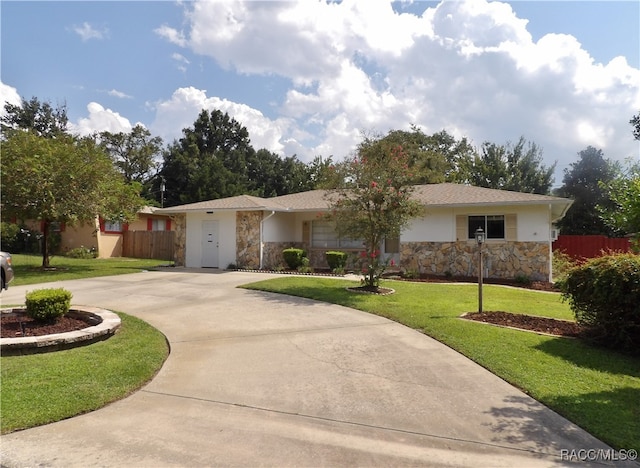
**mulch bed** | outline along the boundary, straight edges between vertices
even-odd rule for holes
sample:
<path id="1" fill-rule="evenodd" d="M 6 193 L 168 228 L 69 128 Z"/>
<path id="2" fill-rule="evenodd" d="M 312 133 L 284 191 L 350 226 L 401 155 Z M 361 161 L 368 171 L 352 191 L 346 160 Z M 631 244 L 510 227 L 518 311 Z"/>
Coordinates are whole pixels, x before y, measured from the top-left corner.
<path id="1" fill-rule="evenodd" d="M 583 333 L 584 329 L 575 322 L 566 321 L 549 318 L 518 314 L 498 311 L 491 312 L 477 312 L 464 314 L 463 318 L 471 320 L 520 329 L 533 331 L 553 335 L 569 337 L 579 337 Z"/>
<path id="2" fill-rule="evenodd" d="M 483 284 L 491 284 L 502 285 L 541 291 L 560 292 L 560 291 L 552 282 L 542 281 L 520 282 L 515 280 L 496 278 L 483 278 Z M 392 278 L 404 281 L 415 282 L 448 283 L 457 283 L 461 282 L 470 283 L 478 283 L 478 277 L 451 277 L 432 275 L 422 275 L 418 278 L 414 278 L 395 276 Z"/>
<path id="3" fill-rule="evenodd" d="M 84 329 L 92 325 L 81 319 L 64 316 L 58 319 L 55 323 L 39 322 L 22 313 L 15 313 L 13 314 L 2 314 L 0 325 L 0 338 L 16 338 L 26 336 L 42 336 L 51 334 L 62 333 Z"/>

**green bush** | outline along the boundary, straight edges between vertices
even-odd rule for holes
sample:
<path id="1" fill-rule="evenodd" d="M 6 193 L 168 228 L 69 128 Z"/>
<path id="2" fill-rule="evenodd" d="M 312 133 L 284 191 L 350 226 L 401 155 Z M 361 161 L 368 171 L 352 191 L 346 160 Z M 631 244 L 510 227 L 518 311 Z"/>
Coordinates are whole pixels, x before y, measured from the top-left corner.
<path id="1" fill-rule="evenodd" d="M 325 254 L 326 259 L 330 269 L 332 272 L 336 272 L 336 270 L 340 271 L 344 271 L 347 261 L 348 257 L 347 253 L 339 251 L 327 251 Z"/>
<path id="2" fill-rule="evenodd" d="M 563 281 L 570 270 L 576 266 L 577 262 L 563 251 L 557 250 L 553 251 L 552 258 L 552 269 L 553 277 L 554 281 Z"/>
<path id="3" fill-rule="evenodd" d="M 303 260 L 302 260 L 305 256 L 304 250 L 297 248 L 288 248 L 283 250 L 282 254 L 285 261 L 289 268 L 294 270 L 298 269 L 298 267 L 302 266 Z"/>
<path id="4" fill-rule="evenodd" d="M 72 295 L 72 293 L 62 288 L 50 288 L 31 291 L 26 294 L 26 311 L 27 315 L 35 320 L 43 322 L 54 322 L 59 318 L 69 312 Z"/>
<path id="5" fill-rule="evenodd" d="M 82 246 L 69 250 L 66 254 L 66 256 L 71 258 L 86 259 L 96 258 L 98 253 L 95 247 L 89 248 Z"/>
<path id="6" fill-rule="evenodd" d="M 564 299 L 568 300 L 578 323 L 587 328 L 587 337 L 593 342 L 622 351 L 640 354 L 640 256 L 629 253 L 610 255 L 592 259 L 570 270 L 565 280 L 560 283 Z"/>
<path id="7" fill-rule="evenodd" d="M 301 273 L 313 273 L 314 269 L 311 267 L 309 258 L 305 257 L 303 257 L 301 261 L 301 265 L 297 268 L 297 271 Z"/>
<path id="8" fill-rule="evenodd" d="M 19 236 L 21 230 L 19 225 L 12 223 L 2 222 L 0 225 L 0 241 L 3 250 L 8 252 L 17 253 L 20 245 L 21 240 Z"/>

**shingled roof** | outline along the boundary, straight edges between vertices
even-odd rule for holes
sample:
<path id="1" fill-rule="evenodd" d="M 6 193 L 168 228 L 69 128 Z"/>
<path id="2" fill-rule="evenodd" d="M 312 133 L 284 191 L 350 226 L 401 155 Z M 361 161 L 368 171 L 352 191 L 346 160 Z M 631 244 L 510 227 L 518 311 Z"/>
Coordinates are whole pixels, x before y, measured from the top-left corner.
<path id="1" fill-rule="evenodd" d="M 568 199 L 543 195 L 492 189 L 449 183 L 416 186 L 412 197 L 426 206 L 437 207 L 445 207 L 507 205 L 546 205 L 552 208 L 552 219 L 558 219 L 562 217 L 572 202 Z M 221 199 L 200 202 L 158 210 L 157 213 L 169 213 L 203 211 L 238 211 L 257 210 L 280 211 L 322 211 L 327 209 L 330 205 L 329 197 L 331 192 L 327 190 L 313 190 L 309 191 L 270 198 L 266 198 L 244 195 Z"/>

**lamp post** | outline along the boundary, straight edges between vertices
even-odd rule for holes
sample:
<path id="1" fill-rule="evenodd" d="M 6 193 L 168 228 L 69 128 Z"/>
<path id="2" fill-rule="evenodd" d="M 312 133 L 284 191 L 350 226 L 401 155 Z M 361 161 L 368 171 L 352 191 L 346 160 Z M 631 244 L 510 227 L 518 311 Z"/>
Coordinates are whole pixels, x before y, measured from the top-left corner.
<path id="1" fill-rule="evenodd" d="M 475 232 L 475 238 L 479 248 L 479 262 L 478 283 L 479 287 L 478 304 L 478 312 L 482 313 L 483 309 L 482 302 L 483 270 L 482 246 L 485 240 L 485 234 L 482 228 L 478 228 Z"/>
<path id="2" fill-rule="evenodd" d="M 164 195 L 166 187 L 165 183 L 165 179 L 162 175 L 161 177 L 161 183 L 160 187 L 161 193 L 161 208 L 165 207 L 164 206 Z"/>

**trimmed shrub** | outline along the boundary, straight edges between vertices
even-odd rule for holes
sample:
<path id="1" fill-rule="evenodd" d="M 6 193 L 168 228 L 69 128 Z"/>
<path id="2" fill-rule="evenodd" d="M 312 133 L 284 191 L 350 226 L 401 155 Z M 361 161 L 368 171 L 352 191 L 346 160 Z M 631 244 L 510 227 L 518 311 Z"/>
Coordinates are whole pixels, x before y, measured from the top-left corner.
<path id="1" fill-rule="evenodd" d="M 66 254 L 67 257 L 81 259 L 88 259 L 97 258 L 98 253 L 95 247 L 88 248 L 83 246 L 69 250 Z"/>
<path id="2" fill-rule="evenodd" d="M 69 312 L 72 295 L 72 293 L 62 288 L 53 288 L 49 289 L 43 289 L 31 291 L 26 294 L 26 311 L 27 315 L 35 320 L 42 322 L 54 322 L 59 318 Z"/>
<path id="3" fill-rule="evenodd" d="M 287 248 L 282 251 L 283 257 L 289 268 L 294 270 L 298 269 L 298 267 L 302 266 L 303 261 L 302 260 L 305 256 L 304 250 L 297 248 Z"/>
<path id="4" fill-rule="evenodd" d="M 341 270 L 343 271 L 346 265 L 348 256 L 347 253 L 339 251 L 327 251 L 325 254 L 326 260 L 328 264 L 331 271 L 334 272 L 337 270 Z"/>
<path id="5" fill-rule="evenodd" d="M 628 253 L 605 256 L 589 260 L 569 271 L 565 280 L 560 283 L 564 299 L 568 300 L 578 323 L 587 328 L 587 338 L 598 344 L 634 354 L 640 354 L 640 256 Z"/>

